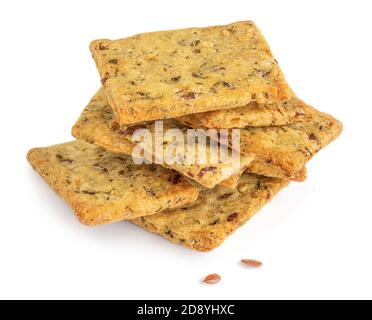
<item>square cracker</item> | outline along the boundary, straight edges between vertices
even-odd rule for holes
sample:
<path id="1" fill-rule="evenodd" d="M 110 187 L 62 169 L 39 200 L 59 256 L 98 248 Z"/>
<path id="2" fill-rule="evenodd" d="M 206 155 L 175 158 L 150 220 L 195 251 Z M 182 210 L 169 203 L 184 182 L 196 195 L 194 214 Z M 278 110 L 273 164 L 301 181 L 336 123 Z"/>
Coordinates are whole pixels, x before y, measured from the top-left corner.
<path id="1" fill-rule="evenodd" d="M 313 109 L 313 113 L 306 121 L 284 126 L 276 127 L 246 128 L 241 130 L 241 153 L 255 154 L 256 160 L 248 168 L 248 172 L 280 178 L 287 178 L 294 177 L 299 174 L 301 177 L 301 171 L 309 160 L 325 147 L 338 137 L 342 131 L 342 124 L 337 120 L 331 116 Z"/>
<path id="2" fill-rule="evenodd" d="M 245 21 L 222 26 L 203 28 L 196 28 L 140 34 L 129 38 L 112 41 L 104 39 L 92 42 L 90 47 L 105 89 L 109 103 L 112 107 L 120 124 L 130 124 L 159 119 L 180 117 L 184 115 L 224 109 L 230 109 L 245 106 L 254 101 L 258 103 L 270 103 L 288 100 L 293 95 L 265 39 L 254 23 L 250 21 Z"/>
<path id="3" fill-rule="evenodd" d="M 128 219 L 154 214 L 167 209 L 179 207 L 194 202 L 198 196 L 199 190 L 178 174 L 172 171 L 164 169 L 159 166 L 134 165 L 130 156 L 109 153 L 102 149 L 83 141 L 75 141 L 50 147 L 33 149 L 28 154 L 28 160 L 33 167 L 55 191 L 61 197 L 70 205 L 83 224 L 92 225 L 106 224 Z"/>
<path id="4" fill-rule="evenodd" d="M 294 98 L 288 101 L 269 104 L 259 104 L 255 102 L 243 107 L 236 108 L 228 110 L 219 110 L 203 113 L 189 115 L 178 118 L 178 121 L 186 125 L 194 128 L 198 128 L 202 127 L 207 128 L 224 128 L 228 129 L 233 128 L 257 127 L 274 126 L 282 126 L 305 120 L 307 115 L 311 113 L 311 109 L 303 102 L 296 98 Z"/>
<path id="5" fill-rule="evenodd" d="M 195 204 L 179 209 L 173 210 L 147 217 L 138 218 L 132 222 L 151 232 L 156 233 L 175 243 L 203 252 L 211 251 L 221 245 L 226 239 L 230 235 L 245 223 L 268 202 L 272 199 L 275 194 L 288 185 L 288 181 L 251 175 L 243 175 L 237 189 L 233 190 L 218 185 L 213 191 L 205 189 L 201 191 L 198 199 Z"/>
<path id="6" fill-rule="evenodd" d="M 114 120 L 114 115 L 101 88 L 93 98 L 85 109 L 72 130 L 73 137 L 78 138 L 100 146 L 114 153 L 120 153 L 131 154 L 135 145 L 132 141 L 132 135 L 135 130 L 144 129 L 148 129 L 154 135 L 154 122 L 144 123 L 140 125 L 130 126 L 116 126 Z M 227 179 L 236 173 L 233 166 L 231 157 L 226 162 L 213 163 L 208 157 L 212 149 L 216 147 L 212 144 L 207 144 L 207 161 L 204 165 L 198 164 L 161 164 L 165 167 L 176 171 L 206 187 L 211 188 Z M 239 175 L 241 175 L 252 161 L 253 157 L 249 155 L 245 155 L 241 157 Z M 164 132 L 171 128 L 178 128 L 185 131 L 185 127 L 172 120 L 166 120 L 164 123 Z M 163 147 L 169 147 L 171 142 Z M 150 153 L 153 150 L 145 150 Z"/>
<path id="7" fill-rule="evenodd" d="M 329 115 L 318 111 L 310 106 L 307 106 L 308 113 L 303 121 L 284 126 L 262 127 L 247 127 L 240 130 L 240 152 L 255 156 L 255 160 L 248 166 L 247 172 L 259 175 L 284 179 L 290 179 L 296 181 L 303 181 L 306 177 L 306 172 L 302 171 L 306 164 L 316 153 L 336 139 L 341 133 L 343 128 L 342 123 Z M 231 137 L 225 140 L 231 140 Z"/>

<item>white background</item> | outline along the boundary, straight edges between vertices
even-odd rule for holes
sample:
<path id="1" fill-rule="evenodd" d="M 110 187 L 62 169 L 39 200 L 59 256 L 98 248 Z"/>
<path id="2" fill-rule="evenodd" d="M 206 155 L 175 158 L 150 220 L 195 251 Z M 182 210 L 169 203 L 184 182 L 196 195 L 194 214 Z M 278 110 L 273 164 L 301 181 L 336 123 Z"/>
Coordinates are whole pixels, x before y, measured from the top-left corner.
<path id="1" fill-rule="evenodd" d="M 371 1 L 232 1 L 139 1 L 19 1 L 0 1 L 1 163 L 0 206 L 0 298 L 87 298 L 142 299 L 191 298 L 195 299 L 328 298 L 372 298 L 372 237 L 371 142 L 372 90 Z M 93 229 L 80 225 L 70 210 L 31 169 L 25 159 L 28 149 L 72 140 L 70 129 L 84 107 L 100 85 L 97 71 L 88 49 L 90 41 L 99 38 L 121 38 L 141 32 L 185 27 L 223 24 L 249 19 L 255 21 L 262 30 L 294 90 L 302 99 L 341 120 L 345 127 L 342 136 L 308 163 L 309 179 L 304 183 L 294 183 L 277 197 L 244 227 L 237 232 L 220 248 L 211 253 L 198 253 L 175 245 L 125 222 Z M 250 271 L 238 264 L 241 258 L 254 258 L 264 261 L 264 268 Z M 199 283 L 202 276 L 217 272 L 224 278 L 220 284 L 211 287 Z"/>

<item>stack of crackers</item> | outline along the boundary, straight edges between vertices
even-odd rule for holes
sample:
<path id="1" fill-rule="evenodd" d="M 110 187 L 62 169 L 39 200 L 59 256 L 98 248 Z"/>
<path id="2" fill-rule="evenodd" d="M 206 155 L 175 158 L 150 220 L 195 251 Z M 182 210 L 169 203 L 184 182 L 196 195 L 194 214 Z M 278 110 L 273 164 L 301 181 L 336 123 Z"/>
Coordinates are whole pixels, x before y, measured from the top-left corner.
<path id="1" fill-rule="evenodd" d="M 120 40 L 96 40 L 90 47 L 102 81 L 102 86 L 84 110 L 71 131 L 76 141 L 50 147 L 33 149 L 28 153 L 28 160 L 52 188 L 71 206 L 82 223 L 93 226 L 128 220 L 151 232 L 159 234 L 173 242 L 201 251 L 209 251 L 217 247 L 238 228 L 244 224 L 278 192 L 292 181 L 304 181 L 306 177 L 306 164 L 317 152 L 335 139 L 342 132 L 342 124 L 331 116 L 317 110 L 300 100 L 290 88 L 266 41 L 254 23 L 248 21 L 222 26 L 147 33 Z M 145 145 L 133 138 L 137 131 L 145 130 L 157 136 L 156 124 L 161 119 L 164 131 L 177 129 L 185 133 L 192 128 L 206 131 L 206 157 L 203 163 L 185 163 L 184 158 L 174 163 L 163 163 L 153 156 L 153 144 Z M 230 153 L 239 152 L 239 168 L 234 167 L 231 160 L 213 161 L 211 153 L 226 145 Z M 142 154 L 152 154 L 153 163 L 137 163 L 132 156 L 135 149 L 140 146 Z M 238 148 L 233 144 L 231 131 L 239 129 L 240 137 Z M 212 129 L 223 130 L 225 137 L 208 135 Z M 175 142 L 164 136 L 163 151 Z M 185 137 L 186 154 L 192 147 Z"/>

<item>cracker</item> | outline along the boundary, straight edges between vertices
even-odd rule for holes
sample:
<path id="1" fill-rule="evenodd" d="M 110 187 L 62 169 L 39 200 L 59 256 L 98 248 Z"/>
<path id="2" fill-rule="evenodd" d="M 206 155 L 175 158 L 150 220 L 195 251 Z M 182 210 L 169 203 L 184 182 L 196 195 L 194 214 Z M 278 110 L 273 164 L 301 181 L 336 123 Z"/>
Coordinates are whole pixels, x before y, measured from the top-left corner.
<path id="1" fill-rule="evenodd" d="M 206 153 L 206 162 L 202 164 L 190 164 L 184 163 L 164 164 L 165 167 L 172 169 L 183 174 L 189 178 L 197 182 L 206 187 L 211 188 L 221 183 L 232 176 L 237 174 L 239 175 L 243 174 L 253 160 L 253 156 L 246 153 L 241 156 L 240 163 L 240 167 L 237 172 L 232 163 L 232 158 L 231 149 L 228 151 L 230 152 L 229 157 L 226 161 L 213 162 L 211 154 L 214 152 L 218 153 L 219 146 L 208 142 L 209 138 L 207 138 Z M 185 148 L 185 155 L 189 154 L 189 148 L 192 148 L 187 141 L 187 133 L 186 131 L 188 128 L 173 120 L 168 119 L 163 121 L 163 125 L 164 133 L 171 129 L 178 129 L 183 133 Z M 118 129 L 120 133 L 124 135 L 128 140 L 132 140 L 132 132 L 136 129 L 147 129 L 151 132 L 153 137 L 155 137 L 155 122 L 147 122 L 140 126 L 130 127 L 132 126 L 123 127 L 123 126 Z M 164 148 L 161 150 L 164 155 L 166 153 L 166 149 L 177 144 L 178 143 L 169 138 L 164 135 Z M 147 153 L 149 153 L 154 149 L 155 139 L 152 140 L 152 145 L 148 146 L 146 144 L 142 146 Z M 200 143 L 196 143 L 195 155 L 198 155 Z"/>
<path id="2" fill-rule="evenodd" d="M 94 97 L 86 108 L 73 128 L 72 133 L 75 137 L 103 147 L 111 152 L 118 153 L 132 154 L 133 149 L 135 145 L 132 141 L 132 135 L 137 130 L 144 129 L 148 129 L 154 136 L 155 126 L 154 122 L 148 122 L 133 126 L 119 126 L 115 124 L 114 117 L 111 109 L 106 99 L 102 88 Z M 216 163 L 212 162 L 209 156 L 214 148 L 217 148 L 212 144 L 207 144 L 207 162 L 204 164 L 190 164 L 184 163 L 166 164 L 161 164 L 165 167 L 176 171 L 206 187 L 211 188 L 225 180 L 236 173 L 231 156 L 227 161 Z M 245 154 L 240 161 L 240 171 L 244 172 L 253 159 L 252 156 Z M 172 120 L 166 120 L 164 123 L 164 132 L 171 128 L 177 128 L 184 131 L 185 127 Z M 164 146 L 164 151 L 172 143 L 168 141 Z M 148 154 L 152 151 L 151 147 L 147 148 L 143 146 Z M 188 145 L 186 142 L 186 154 Z"/>
<path id="3" fill-rule="evenodd" d="M 248 126 L 252 127 L 275 126 L 281 126 L 303 121 L 311 110 L 306 104 L 297 98 L 294 98 L 288 101 L 269 104 L 257 104 L 255 101 L 247 106 L 228 110 L 220 110 L 190 115 L 178 118 L 178 121 L 188 126 L 195 128 L 224 128 L 228 129 L 233 128 L 244 128 Z"/>
<path id="4" fill-rule="evenodd" d="M 111 123 L 115 119 L 111 108 L 108 103 L 102 87 L 94 96 L 91 100 L 88 105 L 83 111 L 81 115 L 72 129 L 72 134 L 75 138 L 80 139 L 104 148 L 109 151 L 115 153 L 123 153 L 128 155 L 132 154 L 135 145 L 129 140 L 122 135 L 114 132 L 110 127 Z"/>
<path id="5" fill-rule="evenodd" d="M 203 189 L 200 193 L 199 198 L 195 204 L 181 209 L 173 210 L 147 217 L 140 218 L 133 221 L 134 223 L 151 232 L 156 233 L 175 243 L 203 252 L 211 251 L 221 245 L 226 239 L 230 235 L 243 225 L 257 212 L 267 203 L 272 199 L 275 194 L 288 185 L 288 181 L 277 179 L 261 177 L 253 175 L 244 175 L 241 180 L 237 189 L 233 190 L 218 185 L 214 190 Z"/>
<path id="6" fill-rule="evenodd" d="M 293 95 L 266 41 L 254 23 L 248 21 L 221 26 L 146 33 L 115 41 L 103 39 L 92 42 L 90 47 L 109 101 L 120 124 L 130 124 L 159 119 L 180 117 L 184 115 L 224 109 L 230 109 L 245 106 L 254 101 L 258 103 L 270 103 L 288 100 Z"/>
<path id="7" fill-rule="evenodd" d="M 306 164 L 315 154 L 334 140 L 341 134 L 343 128 L 342 123 L 329 115 L 318 111 L 313 108 L 309 107 L 313 111 L 307 115 L 306 121 L 300 122 L 285 126 L 271 127 L 247 127 L 240 130 L 240 151 L 244 154 L 254 155 L 255 159 L 249 166 L 247 172 L 264 176 L 286 179 L 302 180 L 307 178 L 305 177 L 297 179 L 296 176 L 304 168 Z M 232 140 L 230 136 L 228 140 Z"/>
<path id="8" fill-rule="evenodd" d="M 54 190 L 61 197 L 71 206 L 82 223 L 89 225 L 107 224 L 122 220 L 154 214 L 167 209 L 179 207 L 194 202 L 198 196 L 198 189 L 192 185 L 178 174 L 172 171 L 164 169 L 159 166 L 134 165 L 130 156 L 109 153 L 100 148 L 82 141 L 75 141 L 50 147 L 33 149 L 28 154 L 28 160 L 34 168 Z"/>
<path id="9" fill-rule="evenodd" d="M 220 185 L 226 187 L 226 188 L 235 189 L 238 185 L 242 176 L 242 173 L 239 172 L 238 174 L 232 176 L 228 179 L 220 183 Z M 306 181 L 307 177 L 307 170 L 308 169 L 304 168 L 301 170 L 288 180 L 298 182 L 302 182 Z M 249 171 L 246 172 L 249 173 Z"/>
<path id="10" fill-rule="evenodd" d="M 282 171 L 280 167 L 269 164 L 264 161 L 257 161 L 259 160 L 255 161 L 250 165 L 246 171 L 246 173 L 251 173 L 268 177 L 273 177 L 283 179 L 288 179 L 292 181 L 298 182 L 302 182 L 306 181 L 307 177 L 307 172 L 306 168 L 304 168 L 290 176 L 286 173 Z"/>
<path id="11" fill-rule="evenodd" d="M 244 172 L 240 172 L 236 174 L 225 180 L 220 183 L 220 185 L 227 188 L 234 189 L 238 186 L 240 180 Z"/>
<path id="12" fill-rule="evenodd" d="M 257 160 L 249 166 L 248 171 L 252 173 L 261 174 L 281 178 L 287 178 L 294 177 L 298 172 L 304 168 L 306 164 L 315 154 L 334 140 L 342 133 L 342 124 L 331 116 L 324 113 L 319 112 L 314 109 L 314 112 L 309 120 L 287 126 L 277 127 L 246 128 L 241 131 L 241 153 L 255 154 Z M 272 171 L 269 175 L 268 172 Z"/>
<path id="13" fill-rule="evenodd" d="M 299 182 L 303 182 L 307 180 L 308 174 L 306 167 L 305 167 L 302 169 L 294 175 L 291 179 L 292 181 Z"/>

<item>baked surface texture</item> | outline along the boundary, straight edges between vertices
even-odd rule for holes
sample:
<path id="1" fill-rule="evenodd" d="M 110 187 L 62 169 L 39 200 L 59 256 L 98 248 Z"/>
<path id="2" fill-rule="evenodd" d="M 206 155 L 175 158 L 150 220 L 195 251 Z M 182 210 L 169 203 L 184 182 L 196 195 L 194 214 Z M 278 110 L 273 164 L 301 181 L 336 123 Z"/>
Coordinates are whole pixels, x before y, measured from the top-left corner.
<path id="1" fill-rule="evenodd" d="M 109 103 L 112 107 L 120 124 L 130 124 L 216 110 L 229 109 L 245 106 L 254 101 L 258 103 L 270 103 L 289 100 L 293 95 L 265 39 L 254 23 L 249 20 L 228 25 L 203 28 L 196 28 L 140 34 L 129 38 L 117 40 L 97 40 L 92 42 L 90 47 L 105 89 Z"/>
<path id="2" fill-rule="evenodd" d="M 288 181 L 278 179 L 261 177 L 253 175 L 243 175 L 237 189 L 233 190 L 218 185 L 214 190 L 206 189 L 200 191 L 199 199 L 193 205 L 185 207 L 181 209 L 173 210 L 147 217 L 138 218 L 132 222 L 151 232 L 156 233 L 175 243 L 200 251 L 205 252 L 211 251 L 221 245 L 226 239 L 230 235 L 245 223 L 268 202 L 272 199 L 275 194 L 288 185 Z"/>
<path id="3" fill-rule="evenodd" d="M 245 172 L 238 172 L 238 173 L 223 181 L 218 185 L 220 185 L 227 188 L 234 189 L 237 187 L 241 178 L 244 173 Z"/>
<path id="4" fill-rule="evenodd" d="M 80 139 L 104 148 L 109 151 L 115 153 L 123 153 L 129 155 L 131 155 L 135 146 L 132 142 L 124 137 L 124 135 L 117 133 L 112 129 L 110 127 L 115 118 L 111 108 L 107 101 L 103 88 L 101 88 L 94 96 L 84 110 L 72 129 L 72 134 L 75 138 Z"/>
<path id="5" fill-rule="evenodd" d="M 179 207 L 194 202 L 198 196 L 199 190 L 178 174 L 155 165 L 134 165 L 130 156 L 114 154 L 83 141 L 76 141 L 45 148 L 32 149 L 28 154 L 28 160 L 33 167 L 53 189 L 61 197 L 69 204 L 83 224 L 92 225 L 106 224 L 128 219 L 154 214 L 167 209 Z"/>
<path id="6" fill-rule="evenodd" d="M 308 115 L 306 121 L 300 122 L 285 126 L 271 127 L 247 127 L 240 130 L 240 151 L 255 156 L 255 160 L 249 165 L 247 172 L 270 177 L 274 177 L 284 179 L 291 179 L 300 181 L 304 179 L 302 170 L 306 164 L 315 154 L 334 140 L 341 134 L 343 127 L 341 123 L 330 115 L 320 112 L 312 108 L 312 113 Z"/>
<path id="7" fill-rule="evenodd" d="M 297 98 L 294 98 L 288 101 L 269 104 L 259 104 L 255 102 L 252 103 L 247 106 L 226 110 L 220 110 L 184 116 L 177 119 L 179 121 L 184 124 L 193 128 L 224 128 L 228 129 L 233 128 L 258 127 L 275 126 L 281 126 L 303 121 L 311 110 L 306 104 Z"/>
<path id="8" fill-rule="evenodd" d="M 139 124 L 132 126 L 119 126 L 115 121 L 114 115 L 109 105 L 102 88 L 93 98 L 82 114 L 73 128 L 72 133 L 74 137 L 84 140 L 102 147 L 113 153 L 119 153 L 132 154 L 134 148 L 136 144 L 132 142 L 132 138 L 133 134 L 141 130 L 146 129 L 155 137 L 155 122 L 148 122 Z M 211 188 L 229 178 L 236 173 L 231 156 L 225 161 L 215 162 L 211 156 L 217 147 L 213 144 L 207 143 L 206 156 L 206 162 L 202 164 L 186 162 L 182 162 L 171 164 L 162 163 L 162 166 L 174 170 L 206 187 Z M 170 129 L 180 129 L 186 138 L 185 128 L 184 126 L 172 120 L 165 120 L 163 123 L 164 134 Z M 240 158 L 240 167 L 238 171 L 240 176 L 253 160 L 253 156 L 245 154 Z M 162 155 L 166 154 L 166 150 L 176 143 L 164 135 L 165 144 L 160 148 Z M 155 142 L 153 138 L 150 145 L 141 145 L 147 153 L 151 153 L 155 147 Z M 185 140 L 185 155 L 189 154 L 188 150 L 189 144 Z M 198 151 L 196 147 L 196 156 Z"/>
<path id="9" fill-rule="evenodd" d="M 227 188 L 234 189 L 238 186 L 238 185 L 243 174 L 239 173 L 237 174 L 232 176 L 228 179 L 219 184 L 225 187 Z M 293 177 L 284 179 L 285 180 L 287 180 L 297 182 L 302 182 L 306 181 L 307 177 L 307 170 L 308 169 L 304 168 L 303 169 L 296 173 Z M 249 172 L 247 169 L 246 174 L 249 174 Z M 275 175 L 275 171 L 273 174 Z M 265 172 L 268 173 L 268 171 Z M 271 176 L 266 176 L 269 177 Z"/>
<path id="10" fill-rule="evenodd" d="M 308 174 L 308 172 L 305 166 L 304 168 L 297 172 L 291 179 L 291 181 L 299 182 L 303 182 L 307 180 Z"/>

